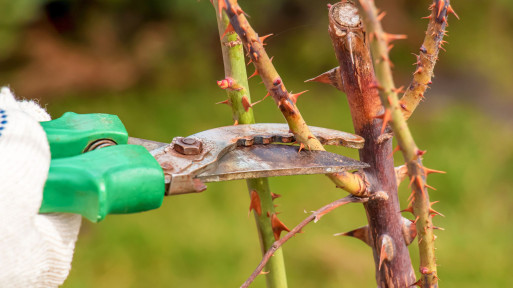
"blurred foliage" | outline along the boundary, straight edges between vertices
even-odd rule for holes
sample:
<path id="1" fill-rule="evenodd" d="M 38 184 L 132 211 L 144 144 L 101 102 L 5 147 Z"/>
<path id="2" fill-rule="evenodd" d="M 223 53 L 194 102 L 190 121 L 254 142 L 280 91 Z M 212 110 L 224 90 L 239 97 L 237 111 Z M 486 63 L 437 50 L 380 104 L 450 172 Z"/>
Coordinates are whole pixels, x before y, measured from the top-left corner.
<path id="1" fill-rule="evenodd" d="M 213 8 L 209 1 L 165 0 L 137 1 L 120 0 L 70 1 L 0 0 L 0 11 L 10 11 L 0 21 L 0 82 L 11 86 L 21 96 L 39 99 L 55 118 L 67 111 L 82 113 L 104 112 L 119 115 L 132 136 L 166 142 L 177 136 L 186 136 L 205 129 L 232 123 L 229 107 L 212 104 L 225 99 L 225 94 L 214 82 L 224 76 Z M 437 251 L 441 284 L 446 287 L 508 287 L 511 281 L 509 267 L 513 266 L 513 232 L 507 221 L 513 217 L 513 150 L 512 55 L 513 3 L 509 0 L 489 1 L 456 1 L 452 3 L 462 20 L 450 19 L 449 42 L 435 70 L 437 75 L 424 103 L 409 122 L 420 147 L 429 151 L 424 160 L 427 167 L 448 171 L 447 175 L 430 175 L 429 184 L 439 189 L 430 195 L 445 218 L 435 217 L 435 224 L 447 229 L 438 232 Z M 166 198 L 161 209 L 135 215 L 110 216 L 100 224 L 83 223 L 70 276 L 63 287 L 238 287 L 260 261 L 259 245 L 252 217 L 247 217 L 249 201 L 243 181 L 211 184 L 205 193 Z M 330 87 L 302 81 L 334 67 L 336 62 L 327 31 L 326 1 L 263 0 L 241 2 L 260 35 L 275 33 L 266 46 L 289 89 L 294 91 L 311 90 L 297 102 L 308 124 L 349 131 L 353 130 L 345 97 Z M 361 205 L 352 205 L 333 212 L 285 245 L 284 250 L 290 287 L 375 287 L 373 262 L 370 249 L 354 239 L 337 238 L 330 235 L 366 225 L 365 213 Z M 409 34 L 409 39 L 395 44 L 391 57 L 395 64 L 396 83 L 407 86 L 413 71 L 414 53 L 418 50 L 425 32 L 428 1 L 376 0 L 377 6 L 389 12 L 383 23 L 388 32 Z M 305 213 L 346 195 L 321 176 L 271 178 L 272 191 L 284 195 L 277 202 L 281 220 L 290 227 L 300 222 Z M 284 122 L 273 101 L 269 99 L 254 107 L 258 122 Z M 37 81 L 46 76 L 43 84 L 75 75 L 89 62 L 97 69 L 54 86 L 43 86 Z M 133 80 L 121 85 L 109 86 L 111 74 L 126 74 L 129 69 Z M 250 83 L 255 101 L 267 94 L 256 76 Z M 399 192 L 403 208 L 409 193 L 407 184 L 403 183 Z M 99 73 L 119 61 L 127 65 L 108 73 Z M 357 157 L 357 152 L 348 149 L 329 148 L 335 152 Z M 43 70 L 44 59 L 52 59 L 53 70 Z M 418 252 L 413 244 L 410 252 L 417 268 Z M 265 287 L 263 277 L 255 282 L 254 287 Z M 97 59 L 116 59 L 112 62 L 102 62 Z M 63 66 L 60 59 L 71 67 Z"/>

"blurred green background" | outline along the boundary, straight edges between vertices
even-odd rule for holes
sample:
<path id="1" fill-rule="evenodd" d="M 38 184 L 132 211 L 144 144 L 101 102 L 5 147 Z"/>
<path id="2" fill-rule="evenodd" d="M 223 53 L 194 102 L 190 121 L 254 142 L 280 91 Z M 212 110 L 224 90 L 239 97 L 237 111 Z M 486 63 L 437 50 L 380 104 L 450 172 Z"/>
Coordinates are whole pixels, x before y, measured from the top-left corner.
<path id="1" fill-rule="evenodd" d="M 226 97 L 214 82 L 224 77 L 214 11 L 209 1 L 165 0 L 136 1 L 122 0 L 45 0 L 0 0 L 0 85 L 9 85 L 19 97 L 37 99 L 55 118 L 67 111 L 82 113 L 102 112 L 119 115 L 132 136 L 166 142 L 177 136 L 186 136 L 205 129 L 232 124 L 230 109 L 224 105 L 213 105 Z M 447 171 L 448 175 L 433 175 L 428 182 L 439 190 L 431 192 L 431 199 L 440 201 L 436 208 L 447 217 L 435 217 L 435 224 L 447 230 L 438 232 L 437 253 L 441 287 L 510 287 L 512 279 L 513 231 L 510 224 L 513 214 L 512 175 L 513 167 L 513 69 L 513 2 L 509 0 L 489 1 L 451 1 L 462 20 L 450 17 L 449 37 L 436 68 L 436 76 L 424 102 L 409 122 L 419 147 L 428 151 L 424 161 L 427 167 Z M 205 193 L 166 198 L 161 209 L 141 214 L 109 217 L 98 225 L 83 221 L 70 276 L 63 287 L 239 287 L 260 261 L 260 249 L 252 217 L 248 217 L 249 198 L 244 181 L 211 184 Z M 240 1 L 256 30 L 262 35 L 275 33 L 266 46 L 288 88 L 296 92 L 310 89 L 297 103 L 309 125 L 353 131 L 346 98 L 333 88 L 303 81 L 335 66 L 336 62 L 327 31 L 327 1 L 287 0 Z M 284 250 L 290 287 L 376 287 L 371 250 L 358 240 L 331 236 L 366 224 L 365 212 L 359 204 L 335 210 L 286 244 Z M 376 0 L 377 6 L 389 12 L 383 23 L 388 32 L 408 34 L 409 39 L 396 43 L 391 56 L 395 64 L 395 78 L 398 85 L 408 85 L 414 68 L 411 64 L 423 38 L 427 22 L 419 18 L 427 15 L 430 1 Z M 272 191 L 283 195 L 277 202 L 281 220 L 291 228 L 306 217 L 304 211 L 311 211 L 345 195 L 322 176 L 271 178 Z M 258 122 L 285 122 L 271 99 L 254 107 Z M 266 94 L 256 77 L 250 81 L 253 99 L 257 100 Z M 403 209 L 409 192 L 404 182 L 399 188 Z M 418 251 L 413 244 L 410 251 L 417 271 Z M 265 287 L 264 277 L 259 277 L 252 287 Z M 336 152 L 356 156 L 354 151 L 332 148 Z"/>

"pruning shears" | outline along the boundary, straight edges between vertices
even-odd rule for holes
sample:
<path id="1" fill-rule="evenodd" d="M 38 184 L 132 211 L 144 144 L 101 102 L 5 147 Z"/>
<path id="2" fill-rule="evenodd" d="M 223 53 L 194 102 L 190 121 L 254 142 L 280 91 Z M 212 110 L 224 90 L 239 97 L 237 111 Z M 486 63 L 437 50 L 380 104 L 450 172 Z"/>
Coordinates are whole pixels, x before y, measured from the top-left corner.
<path id="1" fill-rule="evenodd" d="M 298 151 L 298 146 L 284 145 L 296 141 L 286 124 L 255 124 L 220 127 L 200 132 L 187 137 L 175 137 L 170 144 L 130 137 L 120 119 L 116 115 L 102 114 L 79 114 L 68 112 L 58 119 L 41 123 L 47 135 L 52 156 L 48 178 L 45 185 L 40 213 L 64 212 L 80 214 L 93 222 L 98 222 L 110 214 L 120 214 L 140 212 L 159 208 L 165 195 L 201 192 L 206 189 L 205 183 L 242 179 L 292 175 L 334 173 L 368 167 L 365 163 L 340 155 L 324 151 Z M 359 149 L 364 146 L 364 139 L 357 135 L 319 127 L 310 127 L 313 134 L 325 145 L 336 145 Z"/>

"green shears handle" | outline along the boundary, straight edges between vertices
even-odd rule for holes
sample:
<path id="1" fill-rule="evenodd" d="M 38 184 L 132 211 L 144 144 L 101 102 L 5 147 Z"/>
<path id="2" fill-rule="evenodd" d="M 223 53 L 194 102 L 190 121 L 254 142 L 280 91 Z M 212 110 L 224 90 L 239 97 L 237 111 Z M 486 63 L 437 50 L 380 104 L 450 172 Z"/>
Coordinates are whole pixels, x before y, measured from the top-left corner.
<path id="1" fill-rule="evenodd" d="M 48 178 L 45 185 L 40 213 L 47 213 L 60 212 L 80 214 L 93 222 L 97 222 L 105 218 L 109 214 L 122 214 L 140 212 L 158 208 L 162 204 L 165 192 L 164 174 L 160 165 L 144 147 L 135 145 L 126 145 L 128 136 L 125 128 L 117 116 L 104 114 L 77 114 L 69 112 L 58 119 L 41 123 L 47 135 L 52 155 Z M 84 153 L 92 143 L 105 139 L 120 144 L 91 151 Z"/>

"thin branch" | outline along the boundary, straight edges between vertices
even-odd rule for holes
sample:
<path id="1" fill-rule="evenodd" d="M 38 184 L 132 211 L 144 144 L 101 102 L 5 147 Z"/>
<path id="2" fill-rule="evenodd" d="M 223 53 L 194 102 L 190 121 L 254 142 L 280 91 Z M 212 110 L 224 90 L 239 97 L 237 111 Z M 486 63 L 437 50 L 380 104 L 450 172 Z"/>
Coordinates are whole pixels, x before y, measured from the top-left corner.
<path id="1" fill-rule="evenodd" d="M 424 98 L 425 91 L 432 82 L 434 68 L 438 58 L 439 50 L 443 48 L 443 44 L 447 42 L 442 39 L 446 36 L 447 13 L 452 13 L 458 17 L 450 5 L 450 1 L 441 1 L 434 0 L 430 8 L 432 13 L 425 18 L 429 18 L 429 22 L 424 41 L 419 51 L 419 55 L 414 55 L 417 57 L 416 62 L 416 69 L 413 75 L 413 80 L 405 92 L 400 101 L 405 118 L 409 119 L 412 114 L 419 104 Z"/>
<path id="2" fill-rule="evenodd" d="M 278 249 L 287 241 L 298 233 L 302 232 L 302 229 L 308 224 L 313 221 L 315 222 L 319 221 L 321 217 L 335 209 L 349 203 L 364 203 L 368 201 L 368 198 L 362 198 L 349 195 L 349 196 L 335 201 L 315 211 L 289 232 L 285 236 L 278 240 L 274 242 L 270 249 L 266 252 L 261 261 L 257 267 L 251 275 L 240 287 L 243 288 L 248 287 L 253 282 L 256 277 L 262 273 L 262 271 L 266 264 L 272 257 L 277 249 Z"/>
<path id="3" fill-rule="evenodd" d="M 224 63 L 225 73 L 225 79 L 218 82 L 219 86 L 227 91 L 228 97 L 228 102 L 232 107 L 232 114 L 235 121 L 241 124 L 251 124 L 255 122 L 251 101 L 250 93 L 248 85 L 244 53 L 241 42 L 238 36 L 235 32 L 226 32 L 230 23 L 227 16 L 224 12 L 219 13 L 219 2 L 213 2 L 216 13 Z M 263 253 L 269 249 L 275 240 L 274 236 L 272 223 L 268 215 L 275 215 L 275 209 L 267 177 L 259 179 L 247 179 L 247 184 L 251 199 L 250 210 L 254 208 L 254 214 L 261 247 Z M 280 249 L 268 264 L 266 269 L 271 272 L 266 275 L 267 288 L 287 288 L 287 282 L 286 272 L 283 254 Z"/>
<path id="4" fill-rule="evenodd" d="M 289 126 L 290 130 L 295 136 L 298 142 L 303 146 L 311 150 L 325 150 L 317 138 L 313 135 L 300 113 L 296 105 L 297 97 L 300 94 L 291 94 L 286 88 L 282 79 L 276 70 L 265 50 L 263 46 L 265 37 L 259 37 L 250 25 L 243 11 L 236 0 L 224 0 L 224 8 L 230 19 L 231 26 L 230 29 L 234 29 L 240 37 L 249 56 L 256 69 L 254 75 L 260 75 L 267 90 L 272 97 L 284 116 Z M 328 174 L 326 175 L 339 187 L 356 196 L 368 196 L 369 192 L 367 188 L 367 183 L 359 173 L 346 173 Z"/>
<path id="5" fill-rule="evenodd" d="M 375 5 L 373 0 L 359 0 L 365 13 L 366 26 L 371 36 L 371 45 L 374 57 L 376 74 L 378 79 L 382 103 L 385 108 L 383 129 L 389 119 L 405 161 L 411 181 L 410 185 L 413 189 L 410 206 L 407 210 L 411 210 L 416 219 L 420 257 L 420 270 L 422 277 L 416 284 L 422 287 L 437 287 L 438 278 L 437 273 L 434 242 L 436 237 L 433 232 L 432 215 L 434 211 L 431 207 L 427 190 L 426 178 L 428 170 L 422 166 L 422 156 L 425 152 L 418 149 L 406 121 L 406 116 L 403 116 L 404 106 L 398 99 L 398 89 L 395 88 L 388 54 L 389 40 L 388 34 L 383 31 Z M 432 6 L 432 18 L 444 27 L 447 21 L 447 13 L 450 6 L 449 1 L 435 0 Z M 422 68 L 414 73 L 414 76 L 423 73 Z M 433 60 L 430 72 L 434 66 Z M 418 65 L 423 65 L 421 60 Z M 407 107 L 407 112 L 411 112 Z M 444 30 L 441 34 L 442 38 Z"/>

